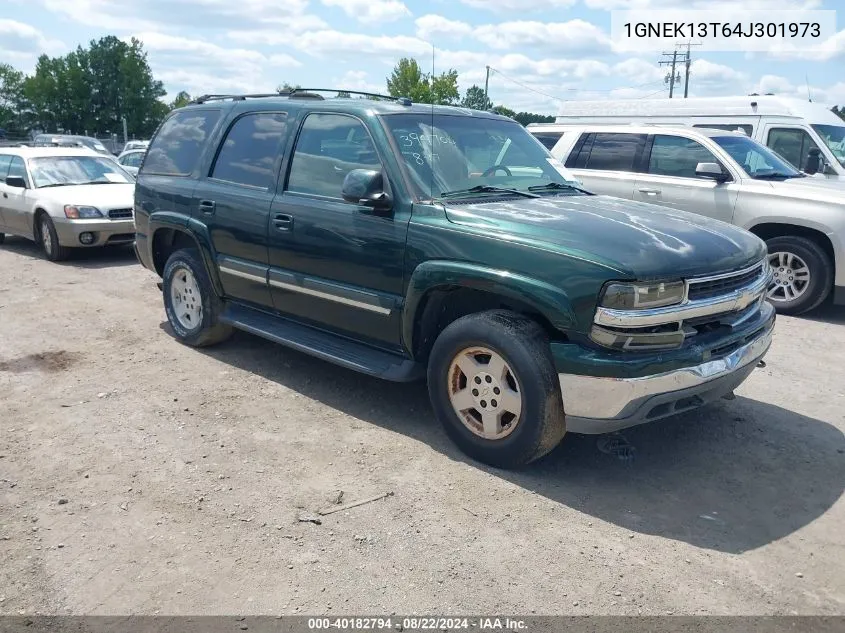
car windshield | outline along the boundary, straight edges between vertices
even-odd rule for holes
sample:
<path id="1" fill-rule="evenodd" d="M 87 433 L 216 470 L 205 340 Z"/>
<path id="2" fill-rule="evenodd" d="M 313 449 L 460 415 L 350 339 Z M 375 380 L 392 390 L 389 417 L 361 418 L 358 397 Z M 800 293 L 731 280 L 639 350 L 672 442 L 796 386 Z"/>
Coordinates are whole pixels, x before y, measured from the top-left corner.
<path id="1" fill-rule="evenodd" d="M 784 179 L 802 177 L 803 174 L 790 165 L 787 161 L 768 148 L 753 140 L 743 135 L 713 136 L 713 140 L 729 154 L 750 177 L 758 179 Z"/>
<path id="2" fill-rule="evenodd" d="M 845 166 L 845 126 L 829 125 L 812 125 L 813 128 L 819 135 L 841 165 Z"/>
<path id="3" fill-rule="evenodd" d="M 496 195 L 520 195 L 531 187 L 533 192 L 544 191 L 550 194 L 577 192 L 578 182 L 521 124 L 508 120 L 458 115 L 399 114 L 383 116 L 383 120 L 397 146 L 420 196 L 433 198 Z"/>
<path id="4" fill-rule="evenodd" d="M 113 160 L 91 156 L 53 156 L 33 158 L 29 160 L 30 169 L 34 184 L 36 188 L 61 185 L 94 184 L 121 184 L 134 182 L 128 174 Z"/>

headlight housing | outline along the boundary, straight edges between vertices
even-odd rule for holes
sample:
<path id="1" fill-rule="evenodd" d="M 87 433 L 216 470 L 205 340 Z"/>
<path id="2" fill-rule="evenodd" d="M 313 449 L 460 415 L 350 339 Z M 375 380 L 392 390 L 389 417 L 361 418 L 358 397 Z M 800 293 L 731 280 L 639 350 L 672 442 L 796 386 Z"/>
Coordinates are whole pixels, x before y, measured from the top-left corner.
<path id="1" fill-rule="evenodd" d="M 606 308 L 620 310 L 634 310 L 655 308 L 679 304 L 683 302 L 686 294 L 686 284 L 682 281 L 644 283 L 640 282 L 616 282 L 606 285 L 599 305 Z"/>
<path id="2" fill-rule="evenodd" d="M 64 212 L 66 217 L 72 219 L 78 219 L 101 218 L 105 217 L 99 209 L 93 206 L 77 205 L 64 205 Z"/>

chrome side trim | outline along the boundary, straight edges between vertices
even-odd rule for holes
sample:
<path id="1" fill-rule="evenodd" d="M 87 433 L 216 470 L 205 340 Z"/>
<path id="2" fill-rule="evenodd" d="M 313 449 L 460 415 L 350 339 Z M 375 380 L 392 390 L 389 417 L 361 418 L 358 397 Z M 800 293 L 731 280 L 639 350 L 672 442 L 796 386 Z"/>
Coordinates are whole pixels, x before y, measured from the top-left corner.
<path id="1" fill-rule="evenodd" d="M 248 280 L 264 284 L 267 284 L 267 279 L 244 271 L 228 267 L 223 265 L 218 266 L 220 272 Z"/>
<path id="2" fill-rule="evenodd" d="M 558 374 L 566 415 L 581 418 L 600 420 L 614 419 L 621 415 L 629 404 L 649 397 L 695 387 L 735 372 L 762 357 L 771 345 L 773 327 L 757 338 L 722 358 L 706 362 L 699 365 L 639 378 L 625 379 L 566 374 Z"/>
<path id="3" fill-rule="evenodd" d="M 601 307 L 597 309 L 594 322 L 600 325 L 625 328 L 646 327 L 671 323 L 684 320 L 741 310 L 758 300 L 766 292 L 772 277 L 772 273 L 769 269 L 766 274 L 751 285 L 733 291 L 724 295 L 671 306 L 640 310 L 619 310 Z"/>
<path id="4" fill-rule="evenodd" d="M 269 282 L 271 286 L 332 301 L 346 305 L 375 312 L 384 315 L 390 315 L 391 309 L 378 305 L 368 303 L 302 286 L 297 284 L 284 282 L 271 278 Z"/>
<path id="5" fill-rule="evenodd" d="M 704 283 L 743 275 L 767 264 L 769 259 L 764 259 L 749 267 L 736 271 L 703 277 L 698 277 L 690 278 L 687 280 L 689 284 Z"/>

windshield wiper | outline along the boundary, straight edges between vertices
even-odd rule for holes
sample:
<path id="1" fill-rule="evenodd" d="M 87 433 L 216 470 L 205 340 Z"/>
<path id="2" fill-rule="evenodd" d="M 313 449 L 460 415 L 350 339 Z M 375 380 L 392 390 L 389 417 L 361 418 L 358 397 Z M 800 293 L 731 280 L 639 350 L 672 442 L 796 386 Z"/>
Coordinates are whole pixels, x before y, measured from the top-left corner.
<path id="1" fill-rule="evenodd" d="M 786 179 L 805 177 L 799 174 L 794 175 L 779 173 L 768 173 L 751 175 L 753 179 L 767 180 Z"/>
<path id="2" fill-rule="evenodd" d="M 66 183 L 52 183 L 40 186 L 36 188 L 39 188 L 59 187 L 66 186 L 75 186 L 81 183 L 70 183 L 64 182 Z"/>
<path id="3" fill-rule="evenodd" d="M 489 185 L 479 185 L 469 188 L 440 193 L 442 198 L 455 198 L 468 195 L 483 193 L 506 193 L 531 198 L 537 198 L 541 196 L 525 191 L 509 188 L 498 187 Z"/>
<path id="4" fill-rule="evenodd" d="M 579 191 L 585 193 L 591 193 L 584 189 L 569 183 L 550 182 L 545 184 L 529 186 L 526 190 L 533 192 L 537 191 L 560 190 L 570 190 Z"/>

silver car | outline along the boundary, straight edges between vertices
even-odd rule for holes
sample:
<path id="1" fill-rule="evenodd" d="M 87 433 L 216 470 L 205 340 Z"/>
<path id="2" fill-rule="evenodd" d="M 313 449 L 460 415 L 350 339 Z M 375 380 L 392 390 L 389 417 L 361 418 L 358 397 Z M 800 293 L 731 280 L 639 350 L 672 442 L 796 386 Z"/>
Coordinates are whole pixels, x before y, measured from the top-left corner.
<path id="1" fill-rule="evenodd" d="M 530 130 L 586 188 L 597 193 L 698 213 L 743 227 L 766 241 L 775 278 L 767 297 L 782 314 L 799 314 L 817 307 L 832 293 L 835 304 L 845 304 L 845 183 L 799 173 L 779 155 L 740 132 L 645 125 L 586 126 L 544 125 Z"/>

